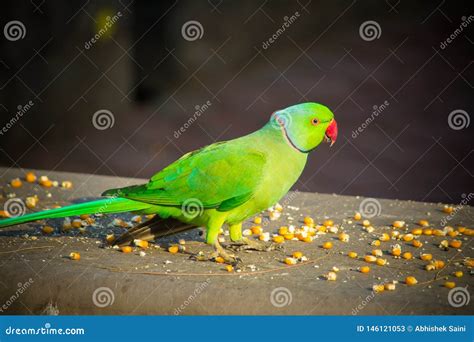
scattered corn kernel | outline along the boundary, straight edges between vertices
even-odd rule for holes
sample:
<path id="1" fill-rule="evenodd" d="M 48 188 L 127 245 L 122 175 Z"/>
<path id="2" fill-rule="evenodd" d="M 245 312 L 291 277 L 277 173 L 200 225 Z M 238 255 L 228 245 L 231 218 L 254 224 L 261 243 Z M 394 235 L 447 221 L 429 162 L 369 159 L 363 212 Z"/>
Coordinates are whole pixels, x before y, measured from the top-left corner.
<path id="1" fill-rule="evenodd" d="M 232 265 L 226 265 L 226 267 L 225 267 L 228 273 L 229 272 L 233 272 L 234 269 Z"/>
<path id="2" fill-rule="evenodd" d="M 367 262 L 372 263 L 376 261 L 378 259 L 375 256 L 371 255 L 366 255 L 365 257 L 364 255 L 364 260 Z"/>
<path id="3" fill-rule="evenodd" d="M 262 232 L 262 227 L 257 225 L 256 226 L 252 226 L 251 229 L 252 233 L 256 235 L 260 235 Z"/>
<path id="4" fill-rule="evenodd" d="M 135 246 L 145 249 L 149 247 L 149 245 L 148 241 L 144 240 L 136 239 L 134 241 Z"/>
<path id="5" fill-rule="evenodd" d="M 413 246 L 417 248 L 419 248 L 423 246 L 423 243 L 421 241 L 417 240 L 413 240 L 412 243 Z"/>
<path id="6" fill-rule="evenodd" d="M 9 215 L 8 211 L 2 210 L 0 210 L 0 217 L 5 218 L 6 218 L 10 217 L 10 213 Z"/>
<path id="7" fill-rule="evenodd" d="M 384 285 L 385 289 L 385 290 L 390 291 L 394 291 L 396 288 L 396 284 L 394 283 L 387 283 Z"/>
<path id="8" fill-rule="evenodd" d="M 292 258 L 299 259 L 303 257 L 303 253 L 299 251 L 294 251 L 296 252 L 293 252 L 292 256 L 294 257 Z"/>
<path id="9" fill-rule="evenodd" d="M 13 188 L 17 188 L 22 186 L 22 181 L 18 178 L 12 179 L 10 183 Z"/>
<path id="10" fill-rule="evenodd" d="M 362 217 L 360 213 L 358 212 L 355 213 L 353 218 L 355 219 L 353 220 L 357 220 L 357 221 L 361 219 Z"/>
<path id="11" fill-rule="evenodd" d="M 32 172 L 27 172 L 25 176 L 25 180 L 30 183 L 31 183 L 35 182 L 37 178 L 35 174 Z"/>
<path id="12" fill-rule="evenodd" d="M 387 264 L 387 260 L 383 258 L 377 258 L 376 263 L 377 265 L 382 266 L 386 265 Z"/>
<path id="13" fill-rule="evenodd" d="M 422 219 L 418 221 L 418 224 L 423 227 L 427 227 L 429 226 L 429 222 L 427 220 L 423 219 Z"/>
<path id="14" fill-rule="evenodd" d="M 438 236 L 444 236 L 446 235 L 443 231 L 439 229 L 436 229 L 432 231 L 433 235 Z"/>
<path id="15" fill-rule="evenodd" d="M 435 265 L 431 264 L 427 264 L 425 267 L 425 270 L 428 271 L 432 271 L 436 269 Z"/>
<path id="16" fill-rule="evenodd" d="M 407 242 L 412 241 L 414 238 L 413 234 L 409 234 L 411 233 L 403 235 L 403 240 Z"/>
<path id="17" fill-rule="evenodd" d="M 371 243 L 372 246 L 376 246 L 377 247 L 381 245 L 381 241 L 379 240 L 373 240 Z"/>
<path id="18" fill-rule="evenodd" d="M 374 227 L 370 226 L 364 227 L 364 229 L 369 233 L 371 233 L 375 230 Z"/>
<path id="19" fill-rule="evenodd" d="M 50 226 L 45 226 L 42 228 L 42 232 L 45 234 L 50 234 L 54 232 L 54 228 Z"/>
<path id="20" fill-rule="evenodd" d="M 327 221 L 326 219 L 323 223 L 324 226 L 327 227 L 332 227 L 334 225 L 334 221 L 329 219 Z"/>
<path id="21" fill-rule="evenodd" d="M 326 242 L 322 245 L 322 248 L 327 249 L 331 249 L 333 246 L 332 242 L 328 242 L 330 241 Z"/>
<path id="22" fill-rule="evenodd" d="M 384 284 L 376 284 L 375 286 L 374 284 L 372 288 L 375 293 L 379 293 L 384 291 L 385 289 L 385 288 Z"/>
<path id="23" fill-rule="evenodd" d="M 131 253 L 133 250 L 131 246 L 123 246 L 122 248 L 121 246 L 121 251 L 124 253 Z"/>
<path id="24" fill-rule="evenodd" d="M 113 234 L 107 234 L 106 237 L 106 241 L 108 244 L 112 244 L 115 240 L 115 235 Z"/>
<path id="25" fill-rule="evenodd" d="M 71 226 L 74 228 L 78 228 L 82 227 L 82 220 L 78 219 L 74 219 L 71 223 Z"/>
<path id="26" fill-rule="evenodd" d="M 283 243 L 285 239 L 284 238 L 283 236 L 274 236 L 273 238 L 273 242 L 278 243 Z"/>
<path id="27" fill-rule="evenodd" d="M 223 257 L 219 256 L 218 255 L 215 259 L 216 262 L 219 263 L 224 263 L 225 261 Z"/>
<path id="28" fill-rule="evenodd" d="M 358 254 L 355 252 L 352 251 L 348 253 L 348 255 L 349 257 L 354 259 L 357 258 Z"/>
<path id="29" fill-rule="evenodd" d="M 418 282 L 416 278 L 412 276 L 408 276 L 407 278 L 406 276 L 405 282 L 407 285 L 412 286 L 417 284 Z"/>
<path id="30" fill-rule="evenodd" d="M 450 281 L 446 281 L 444 284 L 445 287 L 451 289 L 455 287 L 456 286 L 455 282 Z"/>
<path id="31" fill-rule="evenodd" d="M 260 225 L 262 222 L 262 217 L 258 216 L 254 218 L 254 223 L 258 225 Z"/>
<path id="32" fill-rule="evenodd" d="M 177 246 L 171 246 L 168 248 L 168 252 L 172 254 L 174 254 L 178 253 L 179 249 L 179 247 Z"/>
<path id="33" fill-rule="evenodd" d="M 431 261 L 432 259 L 432 254 L 426 253 L 420 255 L 420 259 L 424 261 Z"/>
<path id="34" fill-rule="evenodd" d="M 65 189 L 69 189 L 72 188 L 72 184 L 73 186 L 72 182 L 68 181 L 62 181 L 61 183 L 61 187 Z"/>
<path id="35" fill-rule="evenodd" d="M 406 252 L 402 254 L 402 258 L 409 260 L 412 259 L 413 255 L 412 257 L 412 253 L 408 252 Z"/>
<path id="36" fill-rule="evenodd" d="M 398 246 L 394 246 L 392 249 L 391 254 L 394 256 L 400 256 L 401 254 L 401 248 Z"/>
<path id="37" fill-rule="evenodd" d="M 340 241 L 345 242 L 349 242 L 349 238 L 350 238 L 348 234 L 346 233 L 340 233 L 338 237 Z"/>
<path id="38" fill-rule="evenodd" d="M 398 221 L 394 221 L 392 224 L 393 227 L 398 228 L 403 228 L 405 226 L 405 222 L 404 221 L 396 220 Z"/>
<path id="39" fill-rule="evenodd" d="M 308 216 L 306 216 L 303 221 L 304 221 L 304 224 L 308 226 L 314 226 L 314 222 L 313 218 L 312 218 Z"/>
<path id="40" fill-rule="evenodd" d="M 450 214 L 454 211 L 454 208 L 452 206 L 444 205 L 443 210 L 445 213 Z"/>
<path id="41" fill-rule="evenodd" d="M 365 228 L 366 227 L 370 226 L 370 221 L 366 219 L 364 220 L 363 220 L 362 224 Z"/>
<path id="42" fill-rule="evenodd" d="M 372 249 L 372 255 L 377 257 L 381 257 L 383 254 L 382 250 L 378 249 L 374 249 L 373 251 Z"/>
<path id="43" fill-rule="evenodd" d="M 283 226 L 279 228 L 278 234 L 281 235 L 285 235 L 289 233 L 288 228 L 289 227 Z"/>
<path id="44" fill-rule="evenodd" d="M 463 277 L 463 272 L 461 271 L 456 271 L 452 274 L 456 277 L 459 278 Z"/>
<path id="45" fill-rule="evenodd" d="M 296 259 L 292 257 L 288 257 L 284 259 L 285 264 L 290 265 L 295 265 L 297 263 L 297 259 Z"/>
<path id="46" fill-rule="evenodd" d="M 313 237 L 311 236 L 307 236 L 303 238 L 302 241 L 305 242 L 309 243 L 313 241 Z"/>
<path id="47" fill-rule="evenodd" d="M 379 240 L 385 242 L 390 240 L 390 236 L 386 233 L 383 233 L 379 238 Z"/>
<path id="48" fill-rule="evenodd" d="M 462 241 L 458 240 L 452 240 L 449 242 L 449 246 L 453 248 L 460 248 L 462 245 Z"/>
<path id="49" fill-rule="evenodd" d="M 329 273 L 325 276 L 328 281 L 336 281 L 337 277 L 337 273 L 332 271 L 331 272 L 327 272 Z"/>
<path id="50" fill-rule="evenodd" d="M 429 236 L 431 236 L 433 234 L 433 230 L 430 228 L 427 228 L 423 229 L 423 234 Z"/>
<path id="51" fill-rule="evenodd" d="M 25 201 L 25 205 L 29 208 L 31 209 L 36 207 L 37 204 L 39 199 L 38 198 L 36 195 L 34 196 L 32 196 L 26 197 Z"/>
<path id="52" fill-rule="evenodd" d="M 474 267 L 474 259 L 472 258 L 466 258 L 463 263 L 464 263 L 465 266 L 472 268 Z"/>
<path id="53" fill-rule="evenodd" d="M 69 256 L 70 259 L 73 260 L 80 260 L 80 258 L 81 258 L 79 253 L 75 252 L 71 252 Z"/>
<path id="54" fill-rule="evenodd" d="M 445 264 L 445 262 L 441 260 L 434 260 L 433 262 L 433 266 L 434 265 L 436 269 L 440 269 L 444 268 Z"/>
<path id="55" fill-rule="evenodd" d="M 292 240 L 295 236 L 294 234 L 288 233 L 290 234 L 286 234 L 283 236 L 285 240 Z"/>
<path id="56" fill-rule="evenodd" d="M 410 232 L 414 235 L 421 235 L 423 232 L 424 231 L 420 228 L 415 228 Z"/>
<path id="57" fill-rule="evenodd" d="M 370 267 L 368 266 L 363 266 L 359 268 L 359 270 L 360 272 L 365 274 L 370 272 Z"/>

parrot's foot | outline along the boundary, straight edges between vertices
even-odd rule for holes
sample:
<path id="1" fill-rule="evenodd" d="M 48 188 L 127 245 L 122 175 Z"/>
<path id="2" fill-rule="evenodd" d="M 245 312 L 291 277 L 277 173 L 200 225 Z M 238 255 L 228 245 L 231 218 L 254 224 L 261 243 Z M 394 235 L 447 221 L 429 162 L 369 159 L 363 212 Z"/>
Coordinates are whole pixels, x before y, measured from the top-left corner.
<path id="1" fill-rule="evenodd" d="M 214 244 L 215 251 L 213 252 L 208 256 L 201 252 L 191 257 L 195 260 L 202 261 L 211 261 L 211 260 L 215 261 L 217 257 L 221 257 L 224 261 L 226 263 L 230 264 L 234 266 L 240 265 L 242 264 L 242 260 L 238 257 L 233 254 L 229 253 L 222 247 L 218 241 L 217 240 Z"/>
<path id="2" fill-rule="evenodd" d="M 266 242 L 253 240 L 246 237 L 244 237 L 240 240 L 232 243 L 226 246 L 227 247 L 235 251 L 251 250 L 260 251 L 266 251 L 266 252 L 274 250 L 278 250 L 282 248 L 282 245 L 270 242 L 270 243 Z"/>

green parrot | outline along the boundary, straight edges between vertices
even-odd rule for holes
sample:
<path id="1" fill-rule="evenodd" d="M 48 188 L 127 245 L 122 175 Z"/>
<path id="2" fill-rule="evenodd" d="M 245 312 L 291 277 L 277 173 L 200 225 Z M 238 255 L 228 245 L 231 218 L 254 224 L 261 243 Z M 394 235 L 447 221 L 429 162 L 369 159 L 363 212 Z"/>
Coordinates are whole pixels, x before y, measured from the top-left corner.
<path id="1" fill-rule="evenodd" d="M 86 214 L 132 212 L 139 214 L 156 214 L 153 218 L 130 229 L 116 240 L 115 245 L 127 245 L 135 239 L 150 240 L 198 227 L 206 227 L 206 242 L 215 247 L 214 256 L 219 255 L 229 262 L 235 262 L 236 258 L 233 254 L 227 253 L 218 240 L 219 231 L 224 224 L 229 225 L 230 238 L 234 243 L 261 249 L 260 242 L 242 237 L 242 223 L 252 216 L 274 205 L 285 195 L 298 179 L 304 169 L 309 153 L 313 150 L 324 140 L 332 145 L 336 141 L 338 131 L 334 115 L 326 106 L 316 103 L 302 103 L 274 112 L 266 125 L 251 134 L 232 140 L 216 143 L 188 153 L 156 174 L 145 184 L 107 190 L 102 194 L 106 198 L 1 220 L 0 228 L 36 220 Z"/>

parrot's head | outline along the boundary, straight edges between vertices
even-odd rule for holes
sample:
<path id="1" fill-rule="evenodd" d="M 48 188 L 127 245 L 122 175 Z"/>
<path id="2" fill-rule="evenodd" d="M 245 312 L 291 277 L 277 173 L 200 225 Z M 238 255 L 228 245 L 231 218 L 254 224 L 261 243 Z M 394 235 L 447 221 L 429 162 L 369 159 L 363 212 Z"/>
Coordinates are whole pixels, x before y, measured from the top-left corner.
<path id="1" fill-rule="evenodd" d="M 323 140 L 327 142 L 332 146 L 336 142 L 338 131 L 337 124 L 330 109 L 323 105 L 311 102 L 299 104 L 274 112 L 270 120 L 270 124 L 275 128 L 280 130 L 289 144 L 295 149 L 304 153 L 308 153 L 317 147 Z"/>

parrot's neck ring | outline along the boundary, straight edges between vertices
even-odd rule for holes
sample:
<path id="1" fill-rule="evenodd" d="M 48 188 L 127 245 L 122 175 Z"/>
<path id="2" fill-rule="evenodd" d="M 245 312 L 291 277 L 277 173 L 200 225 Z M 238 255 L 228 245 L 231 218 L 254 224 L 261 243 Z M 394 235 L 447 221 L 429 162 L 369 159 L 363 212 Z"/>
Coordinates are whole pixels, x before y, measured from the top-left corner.
<path id="1" fill-rule="evenodd" d="M 290 146 L 295 150 L 299 152 L 304 153 L 306 154 L 310 152 L 314 149 L 304 150 L 298 147 L 291 139 L 287 131 L 285 121 L 280 119 L 280 117 L 276 113 L 274 114 L 275 120 L 278 124 L 279 125 L 285 139 Z"/>

